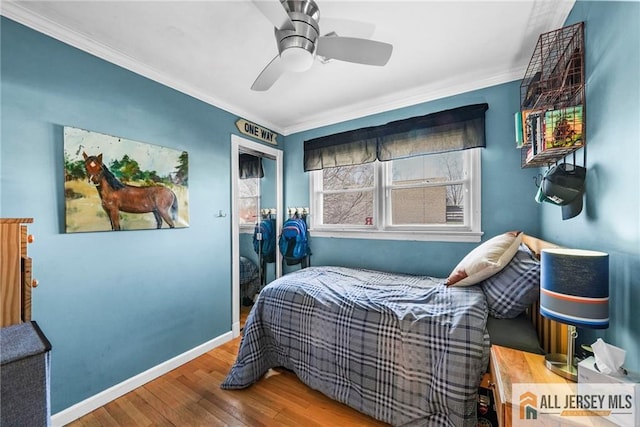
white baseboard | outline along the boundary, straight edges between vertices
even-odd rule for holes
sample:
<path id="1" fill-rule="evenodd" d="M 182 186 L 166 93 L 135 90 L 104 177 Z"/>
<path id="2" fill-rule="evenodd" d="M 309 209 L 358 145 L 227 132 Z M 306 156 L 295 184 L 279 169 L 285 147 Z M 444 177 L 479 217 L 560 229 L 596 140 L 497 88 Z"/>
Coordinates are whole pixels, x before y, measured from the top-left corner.
<path id="1" fill-rule="evenodd" d="M 127 393 L 172 370 L 221 345 L 229 341 L 233 338 L 233 333 L 230 331 L 181 354 L 103 391 L 51 416 L 51 426 L 56 427 L 61 427 L 81 417 Z"/>

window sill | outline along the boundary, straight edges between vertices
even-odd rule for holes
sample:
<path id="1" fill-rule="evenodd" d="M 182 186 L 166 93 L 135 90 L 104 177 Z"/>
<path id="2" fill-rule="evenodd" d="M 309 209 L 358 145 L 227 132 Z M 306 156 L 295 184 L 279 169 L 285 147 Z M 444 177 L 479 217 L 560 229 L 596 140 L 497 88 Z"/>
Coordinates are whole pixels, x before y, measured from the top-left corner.
<path id="1" fill-rule="evenodd" d="M 309 229 L 311 237 L 341 238 L 360 239 L 389 240 L 420 241 L 459 242 L 480 242 L 483 232 L 460 231 L 431 231 L 427 232 L 419 231 L 386 231 L 364 230 L 329 230 Z"/>
<path id="2" fill-rule="evenodd" d="M 253 234 L 255 230 L 255 224 L 251 224 L 253 225 L 240 225 L 239 229 L 241 234 Z"/>

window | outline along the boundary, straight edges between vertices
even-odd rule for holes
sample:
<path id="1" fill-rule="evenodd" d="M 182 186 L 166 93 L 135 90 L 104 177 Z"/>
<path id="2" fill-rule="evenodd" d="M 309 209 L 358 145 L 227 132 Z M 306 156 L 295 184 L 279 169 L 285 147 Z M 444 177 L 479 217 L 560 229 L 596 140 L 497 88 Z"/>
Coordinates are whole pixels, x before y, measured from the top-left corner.
<path id="1" fill-rule="evenodd" d="M 328 168 L 311 172 L 311 225 L 314 235 L 380 239 L 401 239 L 455 241 L 480 241 L 480 149 L 464 150 L 357 165 Z"/>
<path id="2" fill-rule="evenodd" d="M 465 106 L 395 121 L 382 125 L 362 128 L 311 139 L 304 142 L 304 170 L 311 173 L 311 227 L 315 234 L 336 237 L 355 237 L 379 239 L 404 239 L 479 242 L 482 234 L 480 230 L 480 148 L 486 147 L 485 128 L 485 114 L 489 105 L 485 103 Z"/>
<path id="3" fill-rule="evenodd" d="M 239 222 L 240 226 L 243 231 L 251 230 L 252 232 L 257 220 L 258 211 L 260 204 L 260 178 L 247 178 L 238 180 L 238 202 Z"/>
<path id="4" fill-rule="evenodd" d="M 311 174 L 317 177 L 318 183 L 316 194 L 317 209 L 312 210 L 321 214 L 321 223 L 315 224 L 355 227 L 373 225 L 369 223 L 374 217 L 376 197 L 376 170 L 374 162 L 361 165 L 337 167 L 324 169 Z"/>

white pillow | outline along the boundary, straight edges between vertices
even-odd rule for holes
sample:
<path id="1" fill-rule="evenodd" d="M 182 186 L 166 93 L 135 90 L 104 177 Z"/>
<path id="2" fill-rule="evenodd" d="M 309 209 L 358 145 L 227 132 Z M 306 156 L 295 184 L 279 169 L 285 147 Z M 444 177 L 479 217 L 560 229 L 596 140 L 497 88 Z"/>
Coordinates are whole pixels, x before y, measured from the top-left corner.
<path id="1" fill-rule="evenodd" d="M 502 270 L 509 263 L 516 253 L 521 242 L 522 238 L 522 232 L 518 231 L 511 231 L 494 237 L 483 243 L 467 254 L 454 269 L 447 279 L 447 285 L 464 286 L 470 286 L 478 283 Z"/>

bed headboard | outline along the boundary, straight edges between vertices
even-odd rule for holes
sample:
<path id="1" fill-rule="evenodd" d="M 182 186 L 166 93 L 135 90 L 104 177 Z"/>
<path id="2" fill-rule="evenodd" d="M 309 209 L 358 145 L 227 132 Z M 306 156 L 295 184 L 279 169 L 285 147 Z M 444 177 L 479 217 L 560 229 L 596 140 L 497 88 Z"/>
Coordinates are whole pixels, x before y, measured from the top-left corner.
<path id="1" fill-rule="evenodd" d="M 528 309 L 528 313 L 537 333 L 542 348 L 548 353 L 556 353 L 565 354 L 567 350 L 567 325 L 545 318 L 540 313 L 538 300 Z M 522 242 L 526 244 L 539 259 L 541 250 L 547 248 L 556 248 L 560 246 L 528 235 L 523 234 Z"/>

